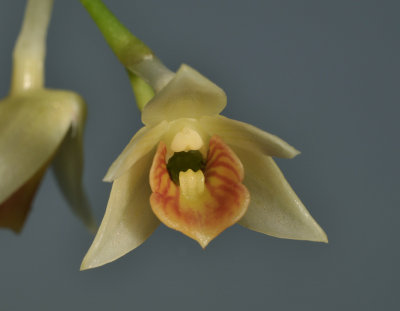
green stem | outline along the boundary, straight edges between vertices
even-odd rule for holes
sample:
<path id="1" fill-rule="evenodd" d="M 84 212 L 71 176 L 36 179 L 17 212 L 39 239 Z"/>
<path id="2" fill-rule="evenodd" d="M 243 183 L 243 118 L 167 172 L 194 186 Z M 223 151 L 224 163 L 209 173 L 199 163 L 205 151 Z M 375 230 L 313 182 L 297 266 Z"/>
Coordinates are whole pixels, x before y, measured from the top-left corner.
<path id="1" fill-rule="evenodd" d="M 135 36 L 124 26 L 119 21 L 103 3 L 101 0 L 80 0 L 95 22 L 105 38 L 108 44 L 125 68 L 138 76 L 151 86 L 157 92 L 163 88 L 173 77 L 174 73 L 164 66 L 158 58 L 154 54 L 151 49 Z M 142 88 L 140 85 L 134 90 L 141 92 Z M 133 85 L 137 83 L 141 84 L 138 79 L 134 79 Z M 146 97 L 146 93 L 143 96 L 139 93 L 138 98 Z"/>
<path id="2" fill-rule="evenodd" d="M 142 111 L 144 107 L 150 100 L 154 95 L 154 92 L 151 86 L 145 82 L 145 81 L 135 74 L 127 70 L 133 91 L 135 96 L 136 102 L 137 105 L 140 111 Z"/>
<path id="3" fill-rule="evenodd" d="M 89 13 L 95 22 L 105 38 L 108 44 L 121 62 L 125 67 L 129 67 L 144 60 L 144 59 L 153 58 L 154 54 L 149 47 L 136 37 L 125 27 L 119 21 L 107 7 L 103 4 L 101 0 L 79 0 Z"/>
<path id="4" fill-rule="evenodd" d="M 11 84 L 10 94 L 14 94 L 25 91 L 37 88 L 42 88 L 44 85 L 44 65 L 46 49 L 46 41 L 47 31 L 50 19 L 53 4 L 53 0 L 29 0 L 26 7 L 22 28 L 14 48 L 13 57 L 13 74 Z"/>

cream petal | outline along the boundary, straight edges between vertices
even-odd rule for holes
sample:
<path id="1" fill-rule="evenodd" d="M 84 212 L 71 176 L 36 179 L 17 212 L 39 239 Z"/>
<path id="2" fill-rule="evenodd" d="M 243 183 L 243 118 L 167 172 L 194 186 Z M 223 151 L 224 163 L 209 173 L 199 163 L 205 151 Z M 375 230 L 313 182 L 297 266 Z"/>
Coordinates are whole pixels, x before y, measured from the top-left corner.
<path id="1" fill-rule="evenodd" d="M 234 148 L 234 150 L 244 165 L 245 175 L 244 183 L 250 193 L 250 204 L 248 210 L 244 216 L 238 223 L 252 230 L 280 238 L 326 242 L 328 241 L 325 233 L 312 217 L 288 183 L 280 170 L 272 158 L 264 155 L 239 148 Z"/>
<path id="2" fill-rule="evenodd" d="M 54 155 L 61 142 L 65 136 L 72 123 L 77 110 L 77 95 L 73 93 L 64 91 L 44 90 L 35 90 L 16 96 L 9 97 L 0 101 L 0 177 L 0 203 L 2 202 L 25 183 L 28 180 Z"/>
<path id="3" fill-rule="evenodd" d="M 151 193 L 149 182 L 149 173 L 152 162 L 153 153 L 149 153 L 134 164 L 126 174 L 115 180 L 113 184 L 106 212 L 98 232 L 88 252 L 83 260 L 81 267 L 82 270 L 93 268 L 100 266 L 115 260 L 137 247 L 146 240 L 159 224 L 159 221 L 151 210 L 149 200 Z"/>
<path id="4" fill-rule="evenodd" d="M 300 153 L 300 152 L 278 137 L 246 123 L 230 119 L 223 116 L 206 116 L 199 119 L 205 131 L 210 135 L 217 134 L 229 145 L 239 147 L 249 150 L 260 151 L 268 155 L 283 158 L 292 158 Z"/>
<path id="5" fill-rule="evenodd" d="M 157 124 L 163 120 L 171 121 L 180 118 L 197 118 L 206 115 L 215 115 L 220 113 L 226 105 L 226 96 L 223 90 L 198 72 L 187 65 L 182 65 L 172 80 L 158 93 L 153 98 L 144 108 L 142 112 L 142 120 L 145 125 Z"/>
<path id="6" fill-rule="evenodd" d="M 90 208 L 89 202 L 84 191 L 82 183 L 83 169 L 83 134 L 86 115 L 86 106 L 82 98 L 77 104 L 79 109 L 70 129 L 65 137 L 56 154 L 52 163 L 53 169 L 58 183 L 61 189 L 63 194 L 74 212 L 83 222 L 92 233 L 95 233 L 97 229 L 96 223 Z"/>
<path id="7" fill-rule="evenodd" d="M 159 124 L 153 127 L 146 126 L 140 129 L 134 136 L 118 157 L 112 164 L 103 180 L 110 182 L 120 177 L 132 167 L 140 158 L 144 156 L 152 150 L 158 143 L 162 135 L 167 131 L 168 127 L 168 122 L 164 121 Z"/>

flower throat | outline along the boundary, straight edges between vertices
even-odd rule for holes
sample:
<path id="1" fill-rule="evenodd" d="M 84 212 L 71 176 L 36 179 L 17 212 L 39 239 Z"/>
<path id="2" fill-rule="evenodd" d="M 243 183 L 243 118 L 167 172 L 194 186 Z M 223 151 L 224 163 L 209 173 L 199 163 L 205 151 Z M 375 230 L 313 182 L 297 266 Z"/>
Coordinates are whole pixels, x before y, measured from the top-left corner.
<path id="1" fill-rule="evenodd" d="M 205 163 L 203 159 L 202 154 L 197 150 L 191 150 L 189 151 L 175 152 L 172 157 L 168 160 L 167 167 L 171 180 L 177 185 L 179 185 L 179 173 L 182 171 L 186 171 L 190 169 L 195 172 L 199 170 L 203 171 L 205 167 Z"/>

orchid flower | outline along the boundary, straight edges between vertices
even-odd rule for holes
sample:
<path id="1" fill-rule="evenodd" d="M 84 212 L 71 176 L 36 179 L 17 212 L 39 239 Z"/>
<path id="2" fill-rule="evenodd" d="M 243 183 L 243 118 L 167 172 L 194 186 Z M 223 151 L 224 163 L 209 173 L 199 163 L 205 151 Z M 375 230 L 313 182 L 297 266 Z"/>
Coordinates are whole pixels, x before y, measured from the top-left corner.
<path id="1" fill-rule="evenodd" d="M 141 41 L 131 35 L 98 0 L 81 0 L 103 33 L 109 44 L 127 69 L 147 82 L 156 93 L 148 103 L 143 103 L 139 87 L 136 88 L 138 105 L 142 110 L 142 121 L 145 125 L 135 135 L 109 169 L 104 180 L 113 184 L 105 215 L 95 238 L 82 263 L 81 269 L 93 268 L 112 261 L 132 250 L 145 241 L 161 222 L 197 241 L 203 248 L 224 230 L 236 223 L 253 230 L 281 238 L 327 242 L 327 236 L 310 214 L 292 189 L 271 157 L 292 158 L 299 153 L 296 149 L 277 137 L 251 125 L 219 115 L 226 105 L 227 99 L 223 90 L 191 67 L 183 64 L 175 74 L 166 68 Z M 122 33 L 126 36 L 118 40 L 118 33 Z M 131 82 L 137 86 L 136 79 Z"/>
<path id="2" fill-rule="evenodd" d="M 21 231 L 29 211 L 36 191 L 47 168 L 52 164 L 59 186 L 73 210 L 92 232 L 96 227 L 81 182 L 83 162 L 82 157 L 82 147 L 83 131 L 86 115 L 86 107 L 82 97 L 71 91 L 44 89 L 45 41 L 52 8 L 53 0 L 28 0 L 23 25 L 13 53 L 13 73 L 10 94 L 0 102 L 0 227 L 7 227 L 17 232 Z"/>

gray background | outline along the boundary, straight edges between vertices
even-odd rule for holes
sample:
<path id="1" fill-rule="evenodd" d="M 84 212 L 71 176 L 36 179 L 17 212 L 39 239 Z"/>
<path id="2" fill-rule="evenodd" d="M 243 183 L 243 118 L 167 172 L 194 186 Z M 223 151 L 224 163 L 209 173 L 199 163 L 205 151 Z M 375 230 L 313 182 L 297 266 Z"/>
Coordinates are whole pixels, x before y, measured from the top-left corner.
<path id="1" fill-rule="evenodd" d="M 292 160 L 277 160 L 289 181 L 315 218 L 326 231 L 330 240 L 329 245 L 277 239 L 235 226 L 225 231 L 203 251 L 193 240 L 162 226 L 139 248 L 111 264 L 85 272 L 78 271 L 81 260 L 93 239 L 69 210 L 54 182 L 52 174 L 48 173 L 37 195 L 32 211 L 21 236 L 5 230 L 0 231 L 0 310 L 339 310 L 398 310 L 399 306 L 399 158 L 399 115 L 400 29 L 398 1 L 275 1 L 110 0 L 106 2 L 124 23 L 150 46 L 170 68 L 176 70 L 182 62 L 189 64 L 220 85 L 227 92 L 229 103 L 224 112 L 226 116 L 248 122 L 280 136 L 301 150 L 303 154 Z M 90 112 L 87 124 L 85 182 L 97 219 L 101 221 L 111 186 L 101 181 L 106 170 L 141 124 L 125 72 L 107 46 L 90 18 L 77 1 L 56 0 L 48 41 L 47 82 L 48 87 L 76 90 L 86 98 Z M 25 2 L 2 0 L 0 4 L 0 93 L 3 98 L 8 93 L 12 48 L 20 27 Z"/>

